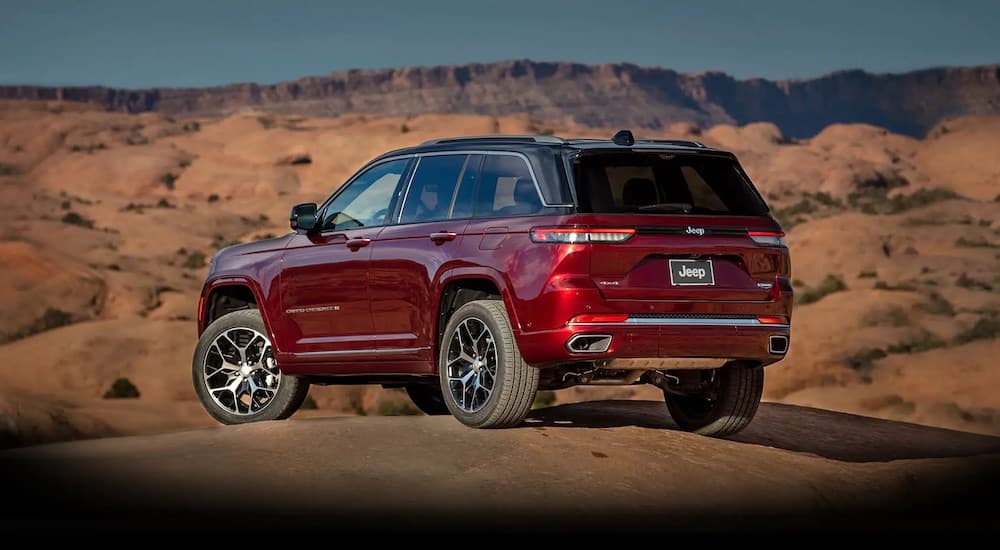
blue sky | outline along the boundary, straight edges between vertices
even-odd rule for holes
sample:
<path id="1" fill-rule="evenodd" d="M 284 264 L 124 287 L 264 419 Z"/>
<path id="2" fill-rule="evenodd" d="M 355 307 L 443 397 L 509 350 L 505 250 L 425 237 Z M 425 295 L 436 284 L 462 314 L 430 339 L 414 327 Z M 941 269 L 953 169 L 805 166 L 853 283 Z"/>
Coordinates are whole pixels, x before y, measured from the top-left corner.
<path id="1" fill-rule="evenodd" d="M 624 61 L 691 72 L 720 70 L 738 77 L 808 78 L 839 69 L 860 68 L 877 72 L 894 72 L 934 66 L 1000 63 L 1000 0 L 734 1 L 510 0 L 487 2 L 444 0 L 416 0 L 412 2 L 288 0 L 284 2 L 200 0 L 145 1 L 0 0 L 0 84 L 101 85 L 128 87 L 198 86 L 251 81 L 268 83 L 343 69 L 467 63 L 523 58 L 596 63 Z"/>

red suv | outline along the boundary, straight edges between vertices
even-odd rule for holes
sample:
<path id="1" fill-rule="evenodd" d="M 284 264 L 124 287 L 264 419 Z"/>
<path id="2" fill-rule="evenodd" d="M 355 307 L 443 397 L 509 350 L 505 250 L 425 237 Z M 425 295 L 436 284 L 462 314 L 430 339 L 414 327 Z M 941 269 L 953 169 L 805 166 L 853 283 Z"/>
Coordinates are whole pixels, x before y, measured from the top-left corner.
<path id="1" fill-rule="evenodd" d="M 762 393 L 763 367 L 780 360 L 787 352 L 792 304 L 789 256 L 781 230 L 733 154 L 690 141 L 636 139 L 624 130 L 610 140 L 501 136 L 442 139 L 383 154 L 362 168 L 321 205 L 301 204 L 292 208 L 290 235 L 229 247 L 214 256 L 198 307 L 199 341 L 193 361 L 193 381 L 199 397 L 211 416 L 226 424 L 288 417 L 302 404 L 310 384 L 374 384 L 403 388 L 426 414 L 451 414 L 466 425 L 483 428 L 516 426 L 525 418 L 538 392 L 582 384 L 625 385 L 647 383 L 662 388 L 669 413 L 683 429 L 720 436 L 743 430 L 755 413 Z"/>

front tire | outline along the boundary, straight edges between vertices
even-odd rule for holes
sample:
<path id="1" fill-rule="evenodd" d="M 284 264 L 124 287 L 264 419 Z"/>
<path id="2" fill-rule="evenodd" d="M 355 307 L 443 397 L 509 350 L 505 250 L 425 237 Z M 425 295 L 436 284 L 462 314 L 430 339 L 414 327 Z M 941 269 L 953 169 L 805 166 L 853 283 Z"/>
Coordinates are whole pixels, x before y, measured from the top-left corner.
<path id="1" fill-rule="evenodd" d="M 737 362 L 705 374 L 710 378 L 706 382 L 704 391 L 691 395 L 678 395 L 664 391 L 666 406 L 671 416 L 681 429 L 712 437 L 724 437 L 739 432 L 748 426 L 756 413 L 762 394 L 764 378 L 764 368 L 755 366 L 751 367 Z"/>
<path id="2" fill-rule="evenodd" d="M 442 394 L 445 402 L 452 415 L 465 425 L 477 428 L 503 428 L 516 426 L 522 422 L 530 410 L 538 387 L 538 370 L 525 363 L 518 350 L 503 302 L 499 300 L 478 300 L 463 305 L 453 314 L 446 326 L 440 347 L 438 367 Z"/>
<path id="3" fill-rule="evenodd" d="M 282 374 L 274 359 L 272 347 L 259 310 L 249 309 L 229 313 L 214 321 L 201 336 L 194 354 L 192 375 L 195 391 L 207 412 L 218 421 L 225 424 L 240 424 L 259 421 L 289 418 L 301 405 L 308 393 L 309 383 L 299 378 Z"/>

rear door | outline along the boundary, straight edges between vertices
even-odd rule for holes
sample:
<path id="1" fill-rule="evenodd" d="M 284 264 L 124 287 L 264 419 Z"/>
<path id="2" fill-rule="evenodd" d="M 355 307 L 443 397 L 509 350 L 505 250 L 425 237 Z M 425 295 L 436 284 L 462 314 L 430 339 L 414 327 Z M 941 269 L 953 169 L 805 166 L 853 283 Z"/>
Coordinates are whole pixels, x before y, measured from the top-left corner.
<path id="1" fill-rule="evenodd" d="M 635 233 L 625 242 L 609 243 L 594 242 L 591 246 L 591 277 L 605 298 L 623 300 L 708 301 L 765 301 L 775 282 L 776 276 L 788 273 L 787 256 L 779 228 L 768 213 L 765 205 L 733 157 L 702 154 L 680 154 L 672 152 L 583 153 L 574 163 L 574 176 L 581 214 L 577 221 L 583 225 L 631 229 Z"/>
<path id="2" fill-rule="evenodd" d="M 483 155 L 458 153 L 421 155 L 417 161 L 410 183 L 403 192 L 401 205 L 395 214 L 396 223 L 385 228 L 371 246 L 370 288 L 374 335 L 379 347 L 391 352 L 397 360 L 432 360 L 433 329 L 437 313 L 436 278 L 457 258 L 466 225 L 471 214 L 471 193 L 475 187 Z"/>

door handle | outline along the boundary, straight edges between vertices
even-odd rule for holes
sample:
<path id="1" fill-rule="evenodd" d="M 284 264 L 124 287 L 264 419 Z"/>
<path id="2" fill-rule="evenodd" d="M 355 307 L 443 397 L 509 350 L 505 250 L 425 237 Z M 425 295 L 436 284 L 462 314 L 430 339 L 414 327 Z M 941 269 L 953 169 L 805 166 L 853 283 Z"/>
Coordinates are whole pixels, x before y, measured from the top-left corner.
<path id="1" fill-rule="evenodd" d="M 346 241 L 346 246 L 352 250 L 356 251 L 360 248 L 370 245 L 371 239 L 363 238 L 354 238 Z"/>
<path id="2" fill-rule="evenodd" d="M 458 235 L 454 232 L 441 231 L 443 232 L 435 232 L 430 234 L 429 237 L 433 242 L 441 243 L 446 241 L 450 241 L 454 240 Z"/>

